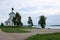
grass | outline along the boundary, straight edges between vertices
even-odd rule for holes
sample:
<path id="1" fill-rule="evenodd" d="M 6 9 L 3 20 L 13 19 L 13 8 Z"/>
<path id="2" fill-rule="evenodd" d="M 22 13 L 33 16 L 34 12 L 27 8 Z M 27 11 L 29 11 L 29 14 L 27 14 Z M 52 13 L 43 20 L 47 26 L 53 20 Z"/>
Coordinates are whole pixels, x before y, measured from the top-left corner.
<path id="1" fill-rule="evenodd" d="M 0 26 L 0 28 L 23 28 L 23 26 Z"/>
<path id="2" fill-rule="evenodd" d="M 17 28 L 1 28 L 2 31 L 8 33 L 28 33 L 29 31 L 23 29 Z"/>
<path id="3" fill-rule="evenodd" d="M 60 33 L 50 33 L 48 34 L 40 34 L 34 35 L 25 39 L 26 40 L 60 40 Z"/>
<path id="4" fill-rule="evenodd" d="M 26 29 L 35 29 L 29 26 L 28 27 L 24 26 L 25 27 L 21 26 L 16 27 L 18 26 L 0 26 L 0 27 L 3 32 L 12 33 L 27 33 L 31 31 L 25 30 Z"/>

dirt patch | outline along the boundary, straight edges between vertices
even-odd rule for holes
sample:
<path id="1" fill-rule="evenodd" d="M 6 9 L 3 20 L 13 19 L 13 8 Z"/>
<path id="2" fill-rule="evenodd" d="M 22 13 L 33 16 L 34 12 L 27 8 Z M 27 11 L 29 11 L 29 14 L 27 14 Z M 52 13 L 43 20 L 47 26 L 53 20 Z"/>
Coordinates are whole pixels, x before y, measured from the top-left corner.
<path id="1" fill-rule="evenodd" d="M 23 40 L 28 37 L 32 35 L 38 34 L 51 33 L 56 32 L 60 32 L 60 29 L 29 29 L 28 30 L 32 32 L 28 33 L 5 33 L 1 31 L 1 28 L 0 31 L 0 40 Z M 26 29 L 26 30 L 27 30 L 27 29 Z"/>

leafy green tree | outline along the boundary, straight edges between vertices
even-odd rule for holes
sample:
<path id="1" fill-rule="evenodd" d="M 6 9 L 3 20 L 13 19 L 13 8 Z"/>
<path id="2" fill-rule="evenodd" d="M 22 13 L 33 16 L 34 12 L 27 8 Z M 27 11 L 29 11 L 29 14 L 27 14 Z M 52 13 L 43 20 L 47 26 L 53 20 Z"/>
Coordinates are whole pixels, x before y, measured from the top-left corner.
<path id="1" fill-rule="evenodd" d="M 2 24 L 1 22 L 1 26 L 4 26 L 3 22 Z"/>
<path id="2" fill-rule="evenodd" d="M 33 23 L 31 17 L 29 17 L 28 22 L 29 25 L 32 26 L 33 26 Z"/>
<path id="3" fill-rule="evenodd" d="M 14 24 L 14 25 L 21 26 L 24 24 L 21 22 L 21 16 L 17 11 L 14 18 L 13 16 L 13 20 L 12 20 Z"/>
<path id="4" fill-rule="evenodd" d="M 40 18 L 38 24 L 43 28 L 45 28 L 46 22 L 46 17 L 42 15 L 42 16 L 38 18 Z"/>

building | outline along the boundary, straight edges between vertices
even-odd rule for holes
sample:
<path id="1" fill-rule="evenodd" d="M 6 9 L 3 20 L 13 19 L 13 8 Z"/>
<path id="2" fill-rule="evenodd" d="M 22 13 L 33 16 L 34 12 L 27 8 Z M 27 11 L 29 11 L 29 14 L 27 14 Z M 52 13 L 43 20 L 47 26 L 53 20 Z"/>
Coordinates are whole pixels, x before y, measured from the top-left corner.
<path id="1" fill-rule="evenodd" d="M 14 8 L 10 9 L 13 10 L 9 13 L 9 17 L 7 21 L 5 21 L 5 25 L 8 26 L 14 26 L 14 24 L 12 21 L 14 16 L 15 18 L 15 13 L 13 12 L 14 10 Z"/>

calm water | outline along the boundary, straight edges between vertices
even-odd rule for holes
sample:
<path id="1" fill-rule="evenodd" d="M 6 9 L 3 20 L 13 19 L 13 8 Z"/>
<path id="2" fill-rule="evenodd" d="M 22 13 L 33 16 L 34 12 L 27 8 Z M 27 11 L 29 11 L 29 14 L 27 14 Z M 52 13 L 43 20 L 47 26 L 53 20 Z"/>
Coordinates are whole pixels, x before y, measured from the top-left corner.
<path id="1" fill-rule="evenodd" d="M 45 26 L 45 28 L 56 29 L 60 29 L 60 26 Z M 37 28 L 41 28 L 41 26 L 31 26 Z"/>

